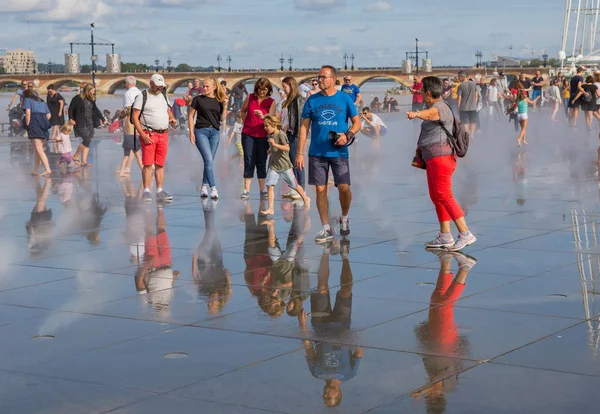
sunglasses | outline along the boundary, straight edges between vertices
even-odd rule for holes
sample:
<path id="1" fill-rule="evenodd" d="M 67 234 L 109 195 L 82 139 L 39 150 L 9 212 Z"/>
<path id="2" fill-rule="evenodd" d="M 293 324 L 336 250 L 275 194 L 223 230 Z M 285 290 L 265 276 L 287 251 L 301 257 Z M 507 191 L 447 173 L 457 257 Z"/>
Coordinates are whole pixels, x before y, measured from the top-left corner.
<path id="1" fill-rule="evenodd" d="M 344 82 L 349 82 L 352 80 L 350 79 L 344 79 Z"/>
<path id="2" fill-rule="evenodd" d="M 314 86 L 317 86 L 318 84 L 319 83 L 315 82 L 311 84 Z"/>

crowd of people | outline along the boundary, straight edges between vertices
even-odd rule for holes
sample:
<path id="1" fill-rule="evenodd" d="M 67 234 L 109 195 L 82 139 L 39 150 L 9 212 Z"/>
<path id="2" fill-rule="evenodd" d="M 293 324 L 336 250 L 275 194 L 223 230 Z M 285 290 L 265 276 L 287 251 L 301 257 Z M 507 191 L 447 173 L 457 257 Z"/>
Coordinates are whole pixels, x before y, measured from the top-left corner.
<path id="1" fill-rule="evenodd" d="M 174 198 L 164 189 L 164 171 L 169 145 L 169 133 L 172 128 L 187 125 L 190 143 L 197 148 L 203 161 L 203 171 L 200 198 L 217 200 L 219 196 L 214 168 L 215 158 L 223 137 L 229 137 L 227 143 L 235 142 L 243 173 L 244 186 L 239 198 L 246 200 L 250 197 L 253 181 L 256 176 L 259 196 L 269 202 L 261 214 L 267 218 L 274 214 L 275 187 L 281 177 L 289 190 L 282 196 L 310 208 L 310 198 L 306 195 L 307 183 L 315 189 L 317 207 L 322 226 L 315 238 L 318 243 L 325 243 L 335 238 L 328 215 L 330 185 L 334 184 L 339 194 L 341 213 L 339 220 L 340 236 L 348 237 L 350 233 L 349 214 L 352 201 L 349 148 L 359 134 L 371 139 L 376 150 L 389 129 L 377 113 L 400 110 L 397 101 L 388 97 L 381 103 L 376 97 L 369 106 L 364 106 L 362 93 L 347 74 L 339 81 L 335 67 L 325 65 L 316 77 L 299 83 L 292 76 L 282 79 L 279 102 L 272 97 L 276 89 L 267 78 L 259 78 L 250 94 L 242 81 L 228 89 L 226 81 L 210 77 L 190 82 L 184 96 L 171 102 L 166 93 L 167 86 L 162 75 L 152 74 L 147 91 L 139 91 L 135 77 L 126 77 L 123 107 L 113 115 L 97 108 L 94 84 L 85 84 L 68 105 L 53 85 L 48 86 L 46 102 L 39 97 L 33 86 L 25 82 L 8 107 L 18 100 L 24 111 L 26 127 L 35 153 L 32 175 L 51 176 L 52 170 L 43 144 L 50 139 L 61 156 L 58 162 L 62 172 L 68 170 L 72 164 L 79 168 L 89 167 L 88 153 L 96 128 L 112 125 L 122 132 L 123 158 L 117 172 L 122 177 L 129 175 L 135 158 L 142 173 L 143 189 L 141 197 L 144 202 L 170 203 Z M 498 121 L 505 117 L 514 122 L 518 147 L 527 145 L 528 111 L 539 111 L 542 103 L 551 106 L 550 120 L 557 122 L 560 105 L 564 105 L 568 124 L 575 128 L 580 110 L 584 111 L 586 127 L 590 128 L 594 117 L 600 121 L 600 73 L 583 77 L 585 68 L 577 68 L 577 74 L 568 80 L 561 74 L 546 81 L 539 70 L 531 80 L 523 73 L 511 82 L 502 71 L 486 83 L 483 78 L 472 79 L 467 72 L 461 70 L 453 80 L 414 76 L 411 88 L 412 104 L 407 118 L 423 120 L 418 145 L 419 162 L 426 166 L 429 191 L 440 222 L 440 234 L 427 247 L 460 250 L 476 241 L 464 221 L 464 213 L 451 194 L 451 178 L 456 166 L 456 155 L 448 135 L 452 133 L 456 116 L 470 137 L 475 137 L 482 127 L 482 117 L 488 122 Z M 450 221 L 455 221 L 459 234 L 456 242 L 450 232 Z M 71 132 L 81 141 L 72 155 Z M 154 180 L 156 188 L 155 195 L 150 191 Z M 176 106 L 185 108 L 177 115 Z"/>

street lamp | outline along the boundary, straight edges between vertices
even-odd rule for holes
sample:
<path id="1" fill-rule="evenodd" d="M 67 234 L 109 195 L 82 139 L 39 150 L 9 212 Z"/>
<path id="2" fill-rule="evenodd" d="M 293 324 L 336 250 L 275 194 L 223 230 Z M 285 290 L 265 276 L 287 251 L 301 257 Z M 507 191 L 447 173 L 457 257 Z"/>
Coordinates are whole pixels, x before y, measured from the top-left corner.
<path id="1" fill-rule="evenodd" d="M 544 68 L 546 68 L 548 63 L 548 59 L 549 57 L 546 50 L 545 52 L 544 50 L 544 54 L 542 55 L 543 63 Z"/>
<path id="2" fill-rule="evenodd" d="M 285 59 L 283 58 L 283 54 L 281 54 L 281 56 L 279 60 L 281 65 L 280 69 L 283 73 L 284 69 L 284 65 Z"/>
<path id="3" fill-rule="evenodd" d="M 232 60 L 230 55 L 229 54 L 227 58 L 228 64 L 228 72 L 231 72 L 231 60 Z"/>
<path id="4" fill-rule="evenodd" d="M 218 72 L 221 72 L 221 64 L 222 58 L 220 54 L 217 55 L 218 68 Z"/>
<path id="5" fill-rule="evenodd" d="M 354 69 L 354 64 L 355 56 L 352 52 L 350 56 L 351 62 L 351 70 L 354 71 L 355 67 Z"/>
<path id="6" fill-rule="evenodd" d="M 48 73 L 51 74 L 52 74 L 52 63 L 50 58 L 49 57 L 48 66 Z"/>
<path id="7" fill-rule="evenodd" d="M 344 53 L 343 57 L 344 61 L 344 70 L 348 70 L 347 64 L 347 60 L 349 57 L 347 53 Z"/>
<path id="8" fill-rule="evenodd" d="M 94 30 L 95 24 L 91 22 L 90 26 L 91 30 L 91 49 L 92 57 L 91 55 L 92 69 L 92 83 L 95 87 L 96 62 L 98 59 L 97 55 L 95 55 L 94 50 Z"/>
<path id="9" fill-rule="evenodd" d="M 159 65 L 160 61 L 159 61 L 158 57 L 157 57 L 154 62 L 155 63 L 156 71 L 157 73 L 159 70 Z"/>
<path id="10" fill-rule="evenodd" d="M 167 62 L 167 72 L 170 72 L 172 68 L 172 61 L 169 55 Z"/>
<path id="11" fill-rule="evenodd" d="M 289 71 L 291 72 L 293 70 L 292 67 L 293 59 L 291 55 L 290 53 L 288 61 L 289 63 Z"/>
<path id="12" fill-rule="evenodd" d="M 483 55 L 481 51 L 479 50 L 478 49 L 475 55 L 476 59 L 477 59 L 476 63 L 476 67 L 479 69 L 482 63 L 482 59 Z"/>

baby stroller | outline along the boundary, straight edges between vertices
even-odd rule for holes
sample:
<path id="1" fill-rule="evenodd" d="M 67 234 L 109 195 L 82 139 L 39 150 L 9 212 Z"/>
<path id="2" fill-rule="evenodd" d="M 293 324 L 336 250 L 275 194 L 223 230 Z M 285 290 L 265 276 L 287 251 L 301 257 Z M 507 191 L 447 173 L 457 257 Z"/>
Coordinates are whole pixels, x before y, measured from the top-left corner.
<path id="1" fill-rule="evenodd" d="M 18 136 L 26 136 L 27 134 L 25 129 L 24 118 L 24 112 L 21 104 L 19 104 L 9 110 L 8 119 L 9 117 L 9 130 L 8 135 L 9 137 Z"/>

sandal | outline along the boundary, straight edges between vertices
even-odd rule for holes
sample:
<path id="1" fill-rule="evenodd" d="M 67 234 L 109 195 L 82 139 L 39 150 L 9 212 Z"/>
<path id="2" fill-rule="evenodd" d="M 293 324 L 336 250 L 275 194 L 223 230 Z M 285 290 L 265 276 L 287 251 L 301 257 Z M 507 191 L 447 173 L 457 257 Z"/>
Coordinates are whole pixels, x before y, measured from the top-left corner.
<path id="1" fill-rule="evenodd" d="M 80 163 L 79 159 L 77 159 L 73 158 L 73 161 L 76 165 L 81 166 L 81 161 Z"/>

